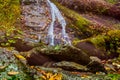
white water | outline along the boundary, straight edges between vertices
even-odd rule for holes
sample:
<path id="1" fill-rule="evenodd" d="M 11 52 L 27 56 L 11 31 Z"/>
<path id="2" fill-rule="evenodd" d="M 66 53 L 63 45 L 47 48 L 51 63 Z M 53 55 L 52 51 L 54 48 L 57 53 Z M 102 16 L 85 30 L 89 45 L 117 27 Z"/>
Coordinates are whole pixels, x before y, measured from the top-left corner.
<path id="1" fill-rule="evenodd" d="M 39 0 L 36 0 L 36 3 L 39 4 Z"/>
<path id="2" fill-rule="evenodd" d="M 50 0 L 47 0 L 48 3 L 50 7 L 51 11 L 52 23 L 51 21 L 50 27 L 48 31 L 48 33 L 49 45 L 53 45 L 54 47 L 54 24 L 57 18 L 59 20 L 57 21 L 61 24 L 62 28 L 62 37 L 64 41 L 64 44 L 68 44 L 71 45 L 71 41 L 70 41 L 65 29 L 66 25 L 66 21 L 65 20 L 61 14 L 59 10 L 56 6 L 57 5 L 53 4 Z"/>

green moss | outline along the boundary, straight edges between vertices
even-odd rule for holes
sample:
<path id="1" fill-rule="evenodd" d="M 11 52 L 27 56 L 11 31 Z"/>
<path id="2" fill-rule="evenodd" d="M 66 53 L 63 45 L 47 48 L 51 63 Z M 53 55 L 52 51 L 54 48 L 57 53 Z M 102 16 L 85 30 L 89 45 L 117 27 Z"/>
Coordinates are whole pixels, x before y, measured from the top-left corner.
<path id="1" fill-rule="evenodd" d="M 112 38 L 116 38 L 120 39 L 120 30 L 112 30 L 108 32 L 107 35 Z"/>
<path id="2" fill-rule="evenodd" d="M 5 1 L 1 0 L 0 1 L 0 24 L 4 23 L 2 24 L 7 23 L 14 23 L 20 14 L 20 7 L 19 0 L 3 0 Z"/>
<path id="3" fill-rule="evenodd" d="M 21 32 L 18 28 L 18 26 L 16 26 L 16 22 L 21 21 L 19 20 L 20 16 L 20 11 L 21 13 L 20 8 L 20 3 L 19 2 L 21 1 L 17 0 L 0 0 L 0 33 L 4 33 L 1 35 L 0 36 L 0 40 L 1 44 L 0 45 L 3 46 L 10 46 L 11 43 L 15 43 L 15 40 L 19 38 L 20 38 Z"/>
<path id="4" fill-rule="evenodd" d="M 98 47 L 100 47 L 104 49 L 109 53 L 120 53 L 120 49 L 119 51 L 120 45 L 119 47 L 120 43 L 120 30 L 110 30 L 112 31 L 108 31 L 106 34 L 102 35 L 99 35 L 96 37 L 89 39 L 90 43 L 91 42 Z"/>
<path id="5" fill-rule="evenodd" d="M 90 43 L 91 42 L 95 45 L 100 47 L 103 46 L 104 46 L 105 41 L 104 40 L 105 36 L 103 35 L 99 35 L 95 37 L 90 39 Z"/>
<path id="6" fill-rule="evenodd" d="M 111 77 L 111 80 L 119 80 L 120 78 L 120 74 L 108 74 L 109 77 Z"/>
<path id="7" fill-rule="evenodd" d="M 96 45 L 101 45 L 99 44 L 105 43 L 105 39 L 107 39 L 109 41 L 114 40 L 118 40 L 119 42 L 120 38 L 120 30 L 112 30 L 110 31 L 109 31 L 105 34 L 96 36 L 96 37 L 90 39 L 91 42 Z"/>
<path id="8" fill-rule="evenodd" d="M 90 38 L 80 40 L 77 38 L 76 38 L 72 41 L 72 45 L 74 45 L 74 46 L 78 44 L 76 43 L 84 42 L 85 41 L 89 41 Z"/>

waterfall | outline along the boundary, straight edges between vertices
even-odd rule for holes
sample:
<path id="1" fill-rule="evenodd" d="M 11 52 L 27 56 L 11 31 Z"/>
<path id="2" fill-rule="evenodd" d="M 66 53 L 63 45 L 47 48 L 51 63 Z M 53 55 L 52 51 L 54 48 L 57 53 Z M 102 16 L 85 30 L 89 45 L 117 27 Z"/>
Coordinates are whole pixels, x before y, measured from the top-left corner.
<path id="1" fill-rule="evenodd" d="M 62 38 L 64 42 L 64 44 L 66 44 L 71 45 L 71 41 L 69 39 L 68 34 L 67 34 L 65 29 L 66 25 L 66 22 L 59 10 L 56 6 L 57 5 L 53 4 L 50 0 L 47 0 L 48 3 L 50 7 L 51 13 L 52 22 L 51 22 L 48 32 L 48 40 L 49 44 L 54 46 L 54 24 L 57 18 L 58 20 L 58 21 L 60 24 L 62 28 Z"/>

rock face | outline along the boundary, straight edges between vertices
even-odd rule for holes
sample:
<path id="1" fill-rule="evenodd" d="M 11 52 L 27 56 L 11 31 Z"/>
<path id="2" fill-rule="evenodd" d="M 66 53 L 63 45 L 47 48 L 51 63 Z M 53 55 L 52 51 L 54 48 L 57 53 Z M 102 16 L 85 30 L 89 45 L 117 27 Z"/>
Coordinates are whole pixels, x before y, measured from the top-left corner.
<path id="1" fill-rule="evenodd" d="M 25 40 L 35 42 L 39 42 L 40 40 L 48 44 L 49 44 L 47 40 L 49 38 L 47 38 L 49 26 L 50 26 L 52 16 L 51 15 L 50 11 L 50 7 L 45 0 L 44 1 L 42 0 L 38 1 L 40 0 L 36 1 L 38 0 L 34 1 L 36 0 L 23 0 L 21 3 L 22 14 L 21 14 L 23 18 L 22 20 L 24 24 L 25 28 L 26 27 L 28 28 L 25 30 L 23 30 L 25 34 L 26 35 L 28 35 L 25 38 Z M 61 34 L 62 30 L 62 26 L 61 26 L 59 22 L 58 24 L 58 20 L 56 20 L 54 26 L 55 42 L 53 43 L 58 44 L 59 44 L 63 43 Z M 68 33 L 72 32 L 69 28 L 67 31 L 67 33 L 70 32 Z M 36 38 L 32 38 L 30 37 L 31 35 L 36 36 Z M 70 35 L 69 33 L 68 35 Z"/>
<path id="2" fill-rule="evenodd" d="M 46 29 L 50 21 L 51 21 L 50 18 L 49 10 L 45 1 L 41 0 L 22 0 L 21 3 L 21 9 L 22 13 L 21 13 L 24 30 L 23 29 L 24 34 L 25 38 L 24 36 L 25 41 L 35 43 L 35 42 L 39 42 L 41 40 L 45 41 L 45 34 L 47 34 L 47 29 Z"/>
<path id="3" fill-rule="evenodd" d="M 22 15 L 24 18 L 25 22 L 25 26 L 27 26 L 31 27 L 35 29 L 36 28 L 40 30 L 44 30 L 44 29 L 47 25 L 48 21 L 50 20 L 49 16 L 48 12 L 49 14 L 49 10 L 45 2 L 46 1 L 38 1 L 40 2 L 34 1 L 23 1 L 22 4 Z"/>
<path id="4" fill-rule="evenodd" d="M 101 59 L 104 59 L 108 56 L 104 55 L 106 54 L 105 51 L 102 50 L 96 47 L 95 46 L 95 45 L 87 41 L 82 41 L 84 42 L 80 42 L 75 45 L 75 46 L 83 51 L 84 51 L 90 56 L 96 56 Z"/>

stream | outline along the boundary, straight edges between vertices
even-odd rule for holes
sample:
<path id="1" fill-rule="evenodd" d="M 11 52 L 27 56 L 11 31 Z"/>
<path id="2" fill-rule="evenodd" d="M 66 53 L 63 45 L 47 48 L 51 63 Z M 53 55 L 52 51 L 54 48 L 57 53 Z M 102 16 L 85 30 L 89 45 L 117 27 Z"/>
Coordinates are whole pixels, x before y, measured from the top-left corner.
<path id="1" fill-rule="evenodd" d="M 66 21 L 59 10 L 56 5 L 49 0 L 46 0 L 45 3 L 42 1 L 40 1 L 36 0 L 35 2 L 31 2 L 31 3 L 26 5 L 27 2 L 24 2 L 23 0 L 23 7 L 22 7 L 23 9 L 22 14 L 25 20 L 25 25 L 29 27 L 29 28 L 33 28 L 34 29 L 31 33 L 30 31 L 29 34 L 34 35 L 38 36 L 37 37 L 37 39 L 35 39 L 27 37 L 26 38 L 25 40 L 27 41 L 34 42 L 39 43 L 37 42 L 43 41 L 47 44 L 52 45 L 50 46 L 54 46 L 60 44 L 68 45 L 72 45 L 71 42 L 70 38 L 67 32 L 66 31 L 66 25 L 67 25 Z M 26 31 L 27 33 L 26 34 L 28 35 L 28 32 Z"/>
<path id="2" fill-rule="evenodd" d="M 62 37 L 65 44 L 67 44 L 71 45 L 71 41 L 70 41 L 65 29 L 66 25 L 66 22 L 59 10 L 54 3 L 53 3 L 49 0 L 47 0 L 47 1 L 50 6 L 51 13 L 52 21 L 49 28 L 48 33 L 48 37 L 50 45 L 54 45 L 54 24 L 57 18 L 59 20 L 57 21 L 61 24 L 62 30 Z"/>

